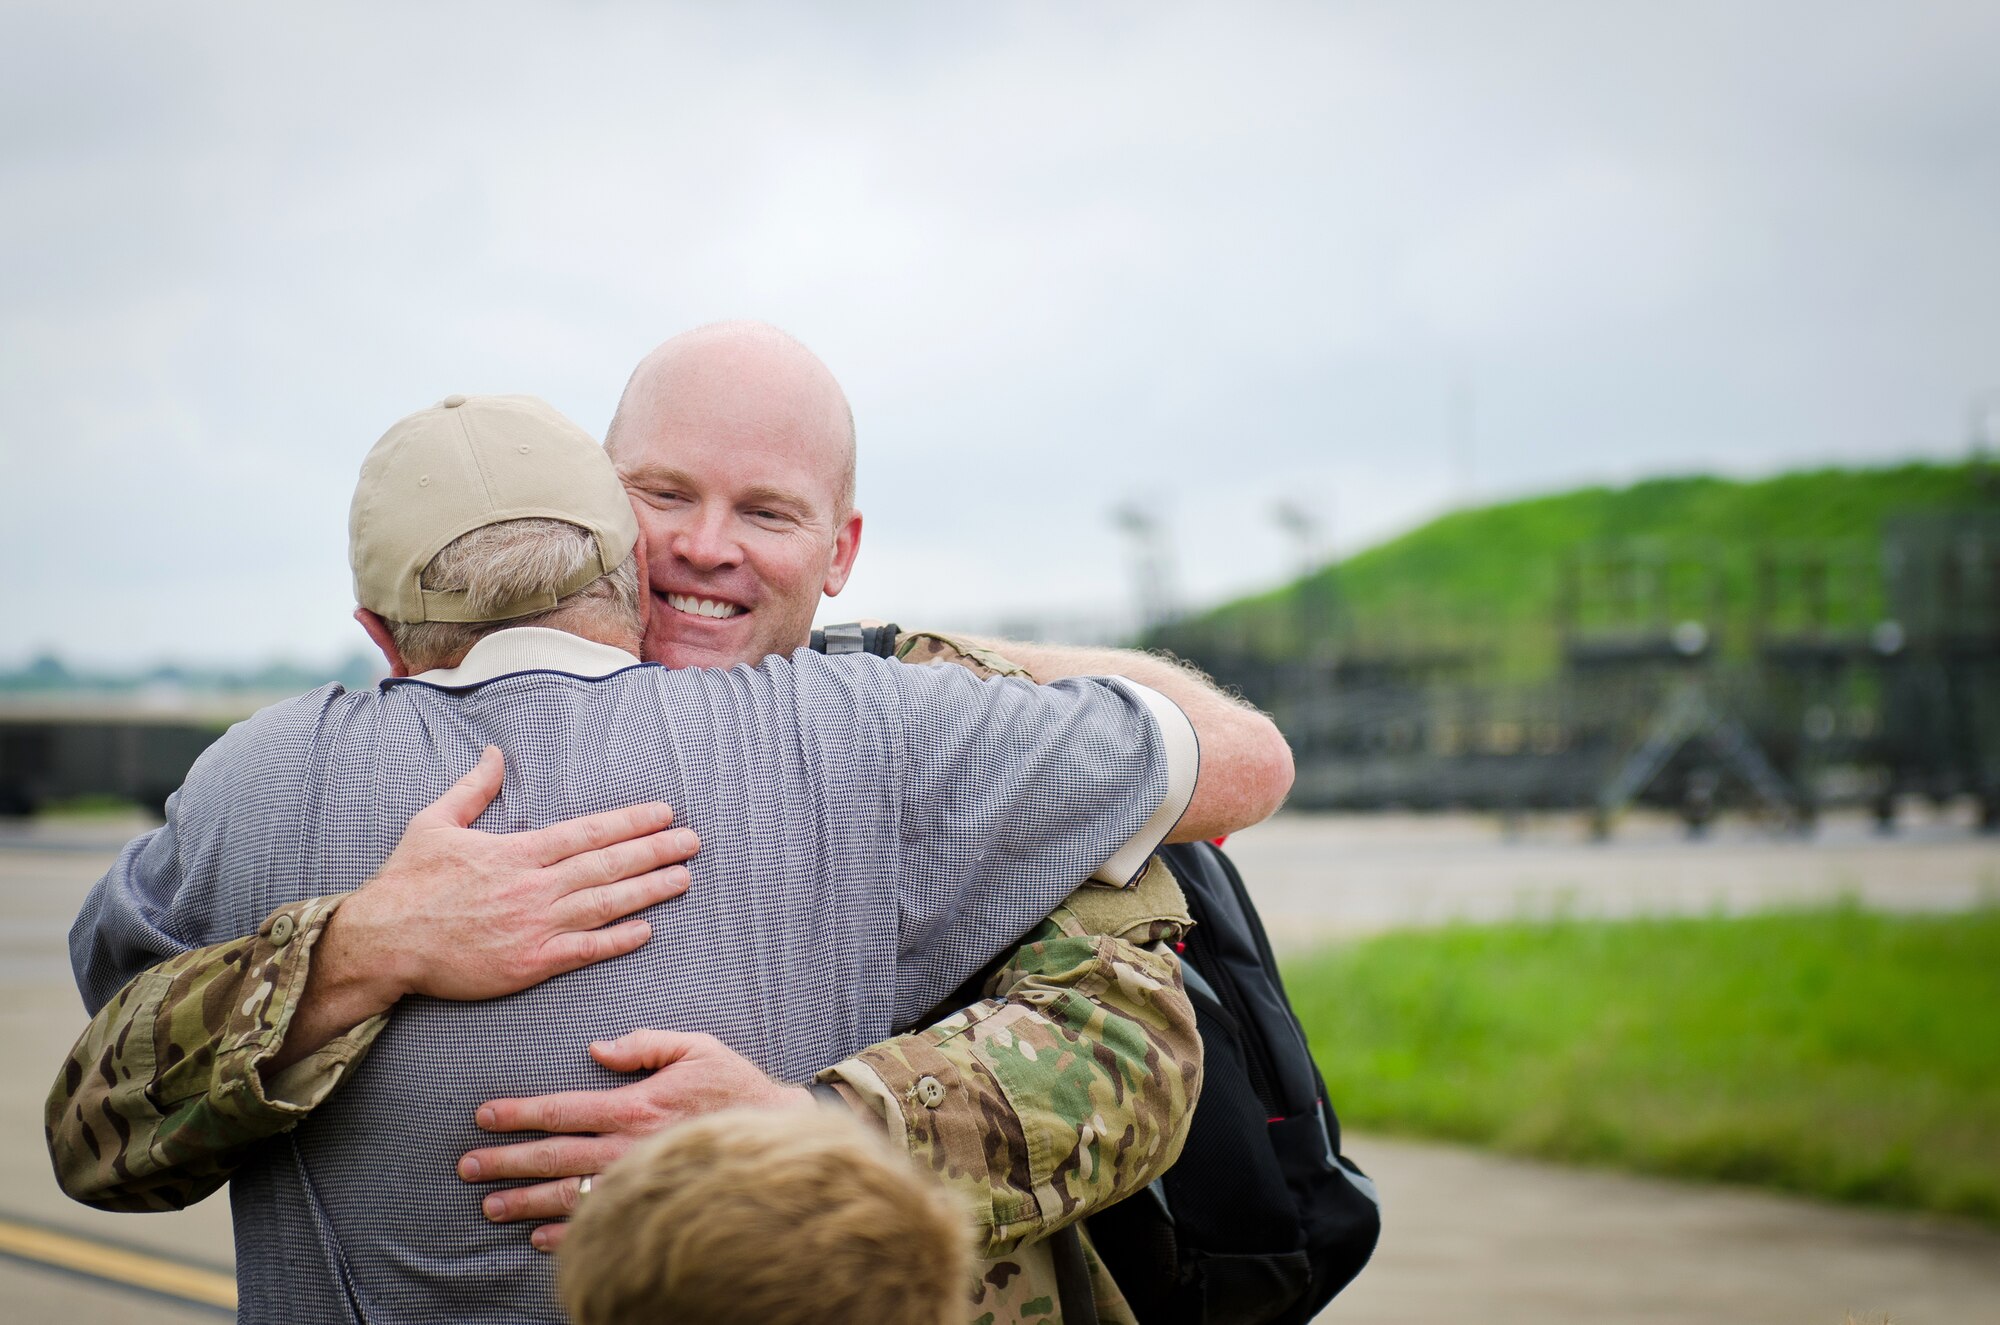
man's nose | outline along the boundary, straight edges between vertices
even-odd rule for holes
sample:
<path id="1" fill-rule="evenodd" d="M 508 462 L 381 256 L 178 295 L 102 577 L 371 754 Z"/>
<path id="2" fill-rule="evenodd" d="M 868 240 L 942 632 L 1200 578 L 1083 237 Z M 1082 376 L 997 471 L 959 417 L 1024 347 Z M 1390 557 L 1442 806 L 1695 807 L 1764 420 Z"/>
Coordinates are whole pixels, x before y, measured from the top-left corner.
<path id="1" fill-rule="evenodd" d="M 668 541 L 669 551 L 676 557 L 699 569 L 710 570 L 736 565 L 742 561 L 741 546 L 730 530 L 726 512 L 704 510 L 678 525 Z"/>

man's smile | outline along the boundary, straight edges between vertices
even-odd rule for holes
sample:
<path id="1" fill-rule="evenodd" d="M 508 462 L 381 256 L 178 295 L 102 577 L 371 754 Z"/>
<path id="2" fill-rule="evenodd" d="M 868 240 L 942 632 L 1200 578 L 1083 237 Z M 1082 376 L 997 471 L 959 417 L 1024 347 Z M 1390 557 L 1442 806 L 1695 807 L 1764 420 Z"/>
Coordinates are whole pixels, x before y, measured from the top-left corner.
<path id="1" fill-rule="evenodd" d="M 726 619 L 744 614 L 749 610 L 738 604 L 725 600 L 669 592 L 660 595 L 675 611 L 684 614 L 716 619 Z"/>

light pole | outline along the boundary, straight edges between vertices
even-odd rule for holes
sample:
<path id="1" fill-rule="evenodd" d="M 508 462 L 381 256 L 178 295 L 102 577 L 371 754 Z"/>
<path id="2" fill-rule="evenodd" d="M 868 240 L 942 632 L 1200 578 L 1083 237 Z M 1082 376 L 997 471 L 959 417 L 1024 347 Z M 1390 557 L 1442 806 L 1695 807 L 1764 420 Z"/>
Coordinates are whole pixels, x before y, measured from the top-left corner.
<path id="1" fill-rule="evenodd" d="M 1142 631 L 1150 632 L 1173 619 L 1175 611 L 1171 556 L 1162 522 L 1148 507 L 1136 499 L 1121 504 L 1110 512 L 1111 522 L 1132 540 L 1135 596 Z"/>
<path id="2" fill-rule="evenodd" d="M 1330 652 L 1338 614 L 1338 590 L 1332 564 L 1321 567 L 1327 556 L 1322 538 L 1322 521 L 1304 505 L 1291 499 L 1280 499 L 1271 510 L 1277 526 L 1293 540 L 1297 564 L 1295 607 L 1302 655 L 1312 657 Z"/>
<path id="3" fill-rule="evenodd" d="M 1318 565 L 1320 541 L 1320 521 L 1302 505 L 1289 499 L 1282 499 L 1273 507 L 1272 514 L 1275 522 L 1294 542 L 1297 561 L 1297 572 L 1301 581 L 1310 575 Z"/>
<path id="4" fill-rule="evenodd" d="M 1997 442 L 2000 442 L 2000 387 L 1973 394 L 1969 401 L 1967 411 L 1967 438 L 1971 459 L 1977 464 L 1989 463 Z"/>

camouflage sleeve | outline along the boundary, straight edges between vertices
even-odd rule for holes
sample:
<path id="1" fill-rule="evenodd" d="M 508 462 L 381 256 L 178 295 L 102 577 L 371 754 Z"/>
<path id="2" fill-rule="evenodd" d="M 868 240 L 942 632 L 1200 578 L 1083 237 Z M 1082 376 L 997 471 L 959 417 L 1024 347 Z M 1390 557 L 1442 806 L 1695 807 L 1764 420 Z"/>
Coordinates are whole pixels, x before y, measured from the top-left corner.
<path id="1" fill-rule="evenodd" d="M 370 1047 L 387 1018 L 372 1018 L 283 1070 L 267 1075 L 263 1066 L 277 1051 L 305 990 L 311 951 L 343 895 L 297 902 L 271 914 L 255 935 L 183 953 L 137 976 L 100 1010 L 74 1047 L 47 1099 L 44 1128 L 59 1184 L 74 1200 L 113 1211 L 150 1211 L 186 1208 L 223 1186 L 257 1143 L 289 1129 L 326 1098 Z"/>
<path id="2" fill-rule="evenodd" d="M 1144 1188 L 1179 1155 L 1199 1087 L 1202 1057 L 1194 1017 L 1171 945 L 1189 923 L 1178 887 L 1157 859 L 1132 889 L 1087 885 L 1007 955 L 984 989 L 985 999 L 924 1030 L 882 1041 L 820 1074 L 856 1109 L 875 1117 L 895 1142 L 962 1194 L 981 1223 L 985 1256 L 998 1256 Z"/>
<path id="3" fill-rule="evenodd" d="M 1000 655 L 961 637 L 934 631 L 915 631 L 898 634 L 895 656 L 902 661 L 915 664 L 948 664 L 962 666 L 983 677 L 1004 676 L 1034 680 L 1032 673 Z"/>
<path id="4" fill-rule="evenodd" d="M 884 1041 L 819 1074 L 853 1107 L 874 1117 L 902 1147 L 960 1191 L 980 1218 L 986 1257 L 1003 1255 L 1146 1186 L 1179 1155 L 1201 1079 L 1200 1041 L 1172 945 L 1190 924 L 1179 888 L 1157 859 L 1130 889 L 1086 884 L 1005 957 L 984 988 L 985 998 L 927 1029 Z M 1034 676 L 974 642 L 934 631 L 900 634 L 896 656 L 907 663 L 960 665 L 982 676 Z"/>

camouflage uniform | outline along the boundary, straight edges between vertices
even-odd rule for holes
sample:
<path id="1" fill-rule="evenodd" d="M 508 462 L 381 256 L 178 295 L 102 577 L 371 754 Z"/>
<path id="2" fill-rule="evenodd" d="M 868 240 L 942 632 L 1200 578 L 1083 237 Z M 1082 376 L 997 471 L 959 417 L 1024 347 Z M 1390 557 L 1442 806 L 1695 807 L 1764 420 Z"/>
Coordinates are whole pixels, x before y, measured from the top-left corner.
<path id="1" fill-rule="evenodd" d="M 1178 887 L 1156 860 L 1130 889 L 1089 883 L 1000 960 L 985 980 L 982 999 L 930 1027 L 881 1042 L 820 1073 L 854 1109 L 876 1119 L 902 1148 L 960 1194 L 972 1211 L 984 1261 L 972 1286 L 974 1325 L 1023 1325 L 1059 1321 L 1053 1260 L 1040 1240 L 1083 1215 L 1137 1192 L 1179 1154 L 1200 1082 L 1200 1044 L 1172 946 L 1189 922 Z M 336 896 L 298 902 L 274 912 L 255 935 L 182 954 L 135 978 L 98 1013 L 73 1050 L 47 1101 L 46 1134 L 59 1181 L 72 1198 L 108 1210 L 182 1209 L 216 1191 L 259 1143 L 292 1127 L 331 1093 L 365 1054 L 387 1019 L 372 1018 L 268 1079 L 262 1067 L 278 1050 L 306 986 L 311 951 L 341 899 Z M 968 643 L 924 632 L 900 638 L 898 656 L 911 663 L 956 663 L 985 675 L 1028 673 Z M 1134 1318 L 1085 1241 L 1101 1322 L 1123 1325 Z"/>

